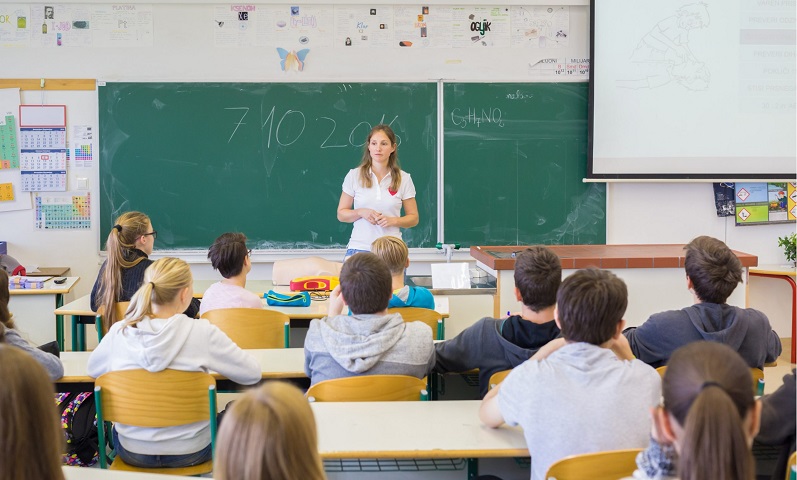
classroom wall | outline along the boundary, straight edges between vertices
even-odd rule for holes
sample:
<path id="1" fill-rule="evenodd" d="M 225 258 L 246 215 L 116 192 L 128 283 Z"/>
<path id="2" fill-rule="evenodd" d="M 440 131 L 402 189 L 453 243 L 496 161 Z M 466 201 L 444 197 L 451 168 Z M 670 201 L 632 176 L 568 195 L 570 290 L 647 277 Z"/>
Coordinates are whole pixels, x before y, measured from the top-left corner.
<path id="1" fill-rule="evenodd" d="M 588 56 L 588 6 L 571 6 L 571 44 L 567 49 L 548 50 L 448 49 L 412 50 L 408 49 L 368 50 L 317 49 L 311 53 L 305 72 L 286 74 L 280 71 L 276 52 L 270 48 L 221 49 L 215 47 L 207 26 L 214 4 L 195 5 L 183 4 L 154 5 L 155 46 L 146 48 L 0 48 L 4 78 L 95 78 L 108 81 L 335 81 L 414 81 L 444 78 L 451 81 L 551 81 L 530 74 L 528 64 L 549 56 Z M 777 244 L 777 238 L 794 230 L 793 225 L 734 227 L 732 219 L 716 218 L 711 184 L 695 183 L 618 183 L 609 185 L 607 203 L 607 243 L 685 243 L 696 235 L 707 234 L 725 240 L 732 248 L 758 255 L 761 263 L 781 263 L 785 260 Z M 0 240 L 9 241 L 9 252 L 24 264 L 45 266 L 68 265 L 82 279 L 75 289 L 76 297 L 89 292 L 102 260 L 99 239 L 107 234 L 98 230 L 97 203 L 92 206 L 93 227 L 85 231 L 44 231 L 33 228 L 33 210 L 0 212 Z M 96 92 L 35 92 L 23 92 L 23 103 L 67 103 L 68 128 L 75 124 L 98 125 Z M 77 177 L 88 177 L 91 194 L 97 199 L 99 190 L 96 158 L 93 168 L 69 170 L 70 189 L 74 189 Z M 429 263 L 444 260 L 438 252 L 414 252 L 410 273 L 429 273 Z M 192 262 L 196 278 L 211 279 L 217 276 L 204 261 L 204 253 L 185 255 Z M 273 255 L 257 255 L 253 278 L 270 278 Z M 466 252 L 459 252 L 453 258 L 463 261 L 471 259 Z M 323 256 L 339 260 L 340 252 L 325 252 Z"/>

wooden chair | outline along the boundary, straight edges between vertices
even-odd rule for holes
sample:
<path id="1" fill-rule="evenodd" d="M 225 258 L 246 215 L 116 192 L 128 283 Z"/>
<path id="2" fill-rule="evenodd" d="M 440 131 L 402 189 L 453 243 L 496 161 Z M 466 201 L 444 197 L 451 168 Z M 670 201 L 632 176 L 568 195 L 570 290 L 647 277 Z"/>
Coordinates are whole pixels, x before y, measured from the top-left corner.
<path id="1" fill-rule="evenodd" d="M 428 325 L 432 330 L 435 335 L 435 340 L 444 340 L 445 328 L 444 322 L 442 314 L 434 310 L 414 307 L 402 307 L 398 308 L 392 308 L 388 309 L 388 313 L 397 313 L 401 315 L 405 322 L 420 321 Z"/>
<path id="2" fill-rule="evenodd" d="M 98 425 L 104 425 L 104 421 L 112 421 L 127 425 L 156 428 L 177 426 L 203 421 L 210 421 L 211 445 L 215 448 L 216 426 L 216 380 L 209 374 L 202 372 L 188 372 L 169 369 L 154 373 L 141 369 L 110 372 L 96 378 L 94 391 Z M 196 466 L 180 468 L 138 468 L 125 463 L 117 455 L 109 469 L 180 475 L 198 475 L 211 472 L 213 467 L 212 460 Z M 98 428 L 100 446 L 106 445 L 105 428 Z M 107 459 L 102 448 L 100 456 L 100 465 L 103 469 L 107 468 Z"/>
<path id="3" fill-rule="evenodd" d="M 97 332 L 98 338 L 98 342 L 102 341 L 103 336 L 107 333 L 108 329 L 105 328 L 102 321 L 102 312 L 95 316 L 95 327 Z M 126 313 L 130 303 L 129 300 L 125 302 L 117 302 L 114 306 L 116 313 L 116 318 L 120 320 L 125 318 Z"/>
<path id="4" fill-rule="evenodd" d="M 636 456 L 642 449 L 606 451 L 569 456 L 554 463 L 550 466 L 545 476 L 546 480 L 581 480 L 587 478 L 594 480 L 614 480 L 631 476 L 636 468 Z"/>
<path id="5" fill-rule="evenodd" d="M 243 349 L 289 348 L 290 342 L 290 318 L 286 314 L 271 310 L 248 308 L 230 308 L 213 310 L 204 313 L 201 318 L 204 318 L 227 334 L 233 342 Z"/>
<path id="6" fill-rule="evenodd" d="M 785 480 L 794 480 L 797 476 L 797 452 L 792 452 L 787 462 L 786 474 L 785 475 Z"/>
<path id="7" fill-rule="evenodd" d="M 354 402 L 377 401 L 403 401 L 428 400 L 428 393 L 426 389 L 426 381 L 411 376 L 401 375 L 363 375 L 359 376 L 349 377 L 328 380 L 317 383 L 309 388 L 306 395 L 310 401 L 330 402 L 343 401 Z"/>
<path id="8" fill-rule="evenodd" d="M 491 389 L 501 383 L 512 370 L 511 368 L 507 370 L 497 372 L 491 376 L 488 383 L 489 387 L 487 388 Z"/>
<path id="9" fill-rule="evenodd" d="M 763 395 L 764 375 L 764 371 L 761 369 L 753 367 L 750 368 L 752 379 L 752 386 L 754 395 Z M 666 372 L 667 366 L 662 366 L 655 369 L 660 375 L 663 378 Z"/>

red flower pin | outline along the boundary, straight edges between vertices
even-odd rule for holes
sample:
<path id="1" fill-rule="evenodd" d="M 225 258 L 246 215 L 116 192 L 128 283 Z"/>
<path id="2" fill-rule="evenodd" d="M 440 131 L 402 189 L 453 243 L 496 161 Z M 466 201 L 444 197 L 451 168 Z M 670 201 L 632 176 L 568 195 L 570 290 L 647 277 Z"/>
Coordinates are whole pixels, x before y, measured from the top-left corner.
<path id="1" fill-rule="evenodd" d="M 391 196 L 395 196 L 397 193 L 398 192 L 390 189 L 388 189 L 388 190 L 391 195 Z"/>

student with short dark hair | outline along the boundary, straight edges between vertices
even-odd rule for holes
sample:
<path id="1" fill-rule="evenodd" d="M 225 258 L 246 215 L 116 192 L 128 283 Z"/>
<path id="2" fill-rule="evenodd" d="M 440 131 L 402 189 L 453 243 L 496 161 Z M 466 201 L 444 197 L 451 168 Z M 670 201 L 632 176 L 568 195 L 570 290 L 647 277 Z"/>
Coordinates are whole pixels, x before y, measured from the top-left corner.
<path id="1" fill-rule="evenodd" d="M 694 304 L 681 310 L 667 311 L 655 314 L 640 326 L 627 329 L 624 333 L 635 356 L 654 367 L 665 365 L 672 354 L 678 348 L 691 342 L 704 340 L 723 343 L 739 353 L 750 367 L 763 368 L 764 364 L 774 361 L 782 351 L 781 342 L 765 314 L 757 310 L 740 308 L 725 303 L 743 277 L 743 269 L 741 263 L 734 253 L 721 241 L 707 236 L 699 236 L 686 245 L 685 266 L 687 287 L 694 295 Z"/>
<path id="2" fill-rule="evenodd" d="M 434 297 L 428 289 L 416 286 L 412 287 L 404 284 L 405 269 L 409 267 L 409 250 L 402 239 L 394 236 L 383 236 L 375 240 L 371 246 L 371 251 L 386 263 L 391 273 L 393 294 L 388 304 L 388 308 L 412 307 L 434 309 Z"/>
<path id="3" fill-rule="evenodd" d="M 481 398 L 487 393 L 489 380 L 494 373 L 514 368 L 530 358 L 544 345 L 560 335 L 560 330 L 553 318 L 557 291 L 561 282 L 561 263 L 559 257 L 545 246 L 533 246 L 516 255 L 514 275 L 516 298 L 522 302 L 521 313 L 504 319 L 485 317 L 463 331 L 453 339 L 435 344 L 436 360 L 435 371 L 440 373 L 455 372 L 464 372 L 475 368 L 479 368 L 479 384 Z"/>
<path id="4" fill-rule="evenodd" d="M 343 266 L 340 276 L 340 285 L 330 294 L 328 317 L 311 321 L 305 340 L 305 371 L 313 384 L 325 380 L 343 377 L 374 374 L 393 374 L 408 375 L 422 378 L 426 376 L 434 363 L 434 352 L 432 330 L 423 322 L 405 322 L 399 314 L 387 314 L 387 308 L 392 292 L 392 281 L 389 269 L 377 256 L 369 252 L 362 252 L 349 257 Z M 352 315 L 342 315 L 347 305 L 351 309 Z"/>
<path id="5" fill-rule="evenodd" d="M 717 479 L 730 480 L 754 480 L 755 466 L 750 447 L 759 428 L 761 402 L 754 399 L 750 369 L 739 355 L 729 347 L 715 342 L 694 342 L 679 349 L 673 354 L 664 376 L 662 386 L 663 402 L 652 411 L 653 423 L 652 438 L 649 447 L 637 456 L 638 469 L 634 472 L 633 480 L 664 480 L 668 479 L 693 480 Z"/>
<path id="6" fill-rule="evenodd" d="M 246 236 L 242 233 L 235 233 L 229 232 L 223 234 L 216 239 L 209 249 L 208 256 L 214 269 L 222 275 L 224 279 L 210 286 L 204 294 L 199 312 L 200 316 L 207 311 L 218 309 L 233 308 L 262 308 L 262 303 L 260 297 L 245 289 L 247 276 L 251 269 L 250 251 L 246 245 Z"/>
<path id="7" fill-rule="evenodd" d="M 532 460 L 532 480 L 543 480 L 546 472 L 552 463 L 569 455 L 619 449 L 642 448 L 647 445 L 650 429 L 649 409 L 658 403 L 661 391 L 660 377 L 654 369 L 633 358 L 622 334 L 623 318 L 627 304 L 627 290 L 623 281 L 610 272 L 596 269 L 588 269 L 575 272 L 563 281 L 558 291 L 554 316 L 564 338 L 550 343 L 533 358 L 514 368 L 504 381 L 487 393 L 480 410 L 480 418 L 487 426 L 495 428 L 505 423 L 522 426 Z"/>

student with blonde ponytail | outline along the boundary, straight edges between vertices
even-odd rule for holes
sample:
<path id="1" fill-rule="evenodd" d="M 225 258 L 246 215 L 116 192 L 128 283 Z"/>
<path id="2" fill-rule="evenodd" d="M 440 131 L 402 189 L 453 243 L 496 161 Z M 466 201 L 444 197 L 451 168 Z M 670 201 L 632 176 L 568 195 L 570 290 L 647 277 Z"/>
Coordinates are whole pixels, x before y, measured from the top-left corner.
<path id="1" fill-rule="evenodd" d="M 133 297 L 125 319 L 114 324 L 88 359 L 87 373 L 94 378 L 110 371 L 144 369 L 154 372 L 170 369 L 189 371 L 215 371 L 239 384 L 253 384 L 261 379 L 261 368 L 258 362 L 235 344 L 221 331 L 206 320 L 190 318 L 183 313 L 191 302 L 193 280 L 189 266 L 182 260 L 174 258 L 162 258 L 152 263 L 145 271 L 142 286 Z M 115 424 L 112 438 L 118 454 L 127 463 L 142 467 L 179 467 L 203 463 L 211 458 L 209 423 L 202 422 L 183 426 L 160 428 L 146 428 Z"/>
<path id="2" fill-rule="evenodd" d="M 670 359 L 663 381 L 663 405 L 653 409 L 653 429 L 651 446 L 637 457 L 638 470 L 634 474 L 633 479 L 658 479 L 703 480 L 712 479 L 735 480 L 755 480 L 755 467 L 751 447 L 760 425 L 761 403 L 753 398 L 751 370 L 739 354 L 727 346 L 714 342 L 695 342 L 677 350 Z"/>
<path id="3" fill-rule="evenodd" d="M 322 480 L 326 478 L 318 451 L 317 433 L 313 413 L 306 398 L 295 386 L 281 382 L 270 382 L 249 391 L 229 408 L 220 429 L 217 444 L 217 455 L 214 467 L 214 478 L 218 480 Z"/>
<path id="4" fill-rule="evenodd" d="M 146 268 L 154 262 L 147 257 L 152 253 L 157 233 L 153 228 L 148 216 L 140 212 L 126 212 L 118 217 L 106 240 L 107 260 L 103 263 L 91 293 L 91 306 L 94 311 L 103 311 L 103 325 L 105 332 L 120 319 L 116 317 L 114 303 L 128 301 L 141 285 Z M 199 310 L 199 301 L 194 299 L 185 312 L 189 317 L 196 317 Z"/>

